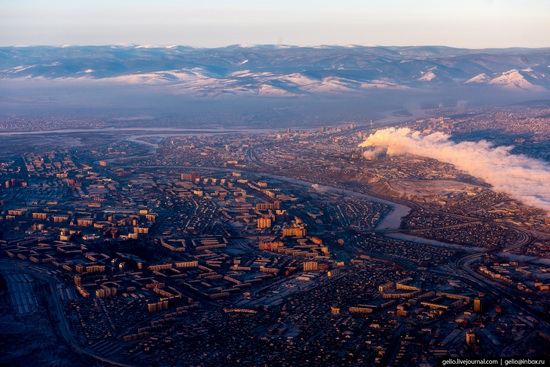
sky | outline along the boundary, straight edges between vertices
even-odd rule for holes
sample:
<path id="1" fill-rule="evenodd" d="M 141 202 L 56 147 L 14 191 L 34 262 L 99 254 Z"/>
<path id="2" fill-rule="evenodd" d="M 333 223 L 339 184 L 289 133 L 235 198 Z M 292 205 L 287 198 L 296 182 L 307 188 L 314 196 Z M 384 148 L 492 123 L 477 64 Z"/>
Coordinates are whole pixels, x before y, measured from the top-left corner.
<path id="1" fill-rule="evenodd" d="M 550 0 L 303 0 L 91 0 L 0 0 L 0 46 L 29 45 L 97 45 L 120 44 L 159 45 L 187 45 L 197 47 L 219 47 L 234 44 L 343 45 L 440 45 L 471 48 L 528 47 L 550 47 Z"/>

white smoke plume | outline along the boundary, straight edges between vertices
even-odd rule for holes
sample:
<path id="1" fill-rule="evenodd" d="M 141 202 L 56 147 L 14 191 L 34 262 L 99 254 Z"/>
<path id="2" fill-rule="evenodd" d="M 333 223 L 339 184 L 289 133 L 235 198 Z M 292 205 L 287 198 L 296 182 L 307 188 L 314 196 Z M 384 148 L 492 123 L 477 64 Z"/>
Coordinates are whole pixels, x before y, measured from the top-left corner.
<path id="1" fill-rule="evenodd" d="M 329 191 L 329 188 L 325 186 L 317 184 L 313 184 L 311 185 L 314 190 L 320 193 L 325 193 Z"/>
<path id="2" fill-rule="evenodd" d="M 370 149 L 363 152 L 363 157 L 367 159 L 368 160 L 374 160 L 382 157 L 386 155 L 386 151 L 385 148 L 381 147 L 375 147 Z"/>
<path id="3" fill-rule="evenodd" d="M 389 155 L 395 155 L 410 154 L 427 157 L 452 164 L 461 170 L 471 175 L 482 179 L 493 186 L 494 191 L 504 192 L 523 203 L 540 208 L 550 214 L 550 166 L 544 162 L 521 155 L 514 155 L 509 152 L 514 147 L 504 146 L 495 146 L 486 141 L 457 143 L 450 140 L 450 136 L 443 133 L 436 133 L 424 135 L 406 128 L 387 128 L 370 135 L 359 147 L 369 147 L 377 152 L 384 151 Z"/>

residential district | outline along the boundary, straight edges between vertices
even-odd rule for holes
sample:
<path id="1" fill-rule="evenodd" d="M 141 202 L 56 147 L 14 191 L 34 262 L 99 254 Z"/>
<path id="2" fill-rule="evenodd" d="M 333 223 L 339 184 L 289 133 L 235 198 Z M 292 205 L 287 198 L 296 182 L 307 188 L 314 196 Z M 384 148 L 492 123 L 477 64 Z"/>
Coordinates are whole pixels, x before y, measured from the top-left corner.
<path id="1" fill-rule="evenodd" d="M 315 129 L 262 132 L 191 132 L 166 131 L 58 132 L 42 145 L 36 143 L 37 135 L 2 137 L 11 148 L 4 148 L 0 163 L 0 247 L 2 348 L 1 365 L 45 365 L 54 359 L 60 365 L 83 366 L 318 366 L 435 366 L 441 358 L 522 357 L 542 358 L 550 356 L 550 221 L 547 213 L 519 202 L 448 164 L 417 156 L 391 156 L 365 160 L 359 145 L 373 130 L 372 123 Z M 447 116 L 409 122 L 408 126 L 431 131 L 466 130 L 475 123 L 471 116 Z"/>

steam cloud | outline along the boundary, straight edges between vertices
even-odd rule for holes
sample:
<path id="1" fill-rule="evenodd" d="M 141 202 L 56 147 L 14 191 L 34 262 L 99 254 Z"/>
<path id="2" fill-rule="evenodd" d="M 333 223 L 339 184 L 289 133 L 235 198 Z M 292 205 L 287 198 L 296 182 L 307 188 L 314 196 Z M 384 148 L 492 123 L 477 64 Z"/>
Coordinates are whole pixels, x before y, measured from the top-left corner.
<path id="1" fill-rule="evenodd" d="M 313 184 L 311 185 L 314 190 L 320 193 L 325 193 L 329 191 L 329 189 L 328 187 L 317 184 Z"/>
<path id="2" fill-rule="evenodd" d="M 514 147 L 506 146 L 500 146 L 496 147 L 487 141 L 454 143 L 448 134 L 436 133 L 424 136 L 407 128 L 387 128 L 370 135 L 359 147 L 372 147 L 369 151 L 365 152 L 365 157 L 371 159 L 383 154 L 394 155 L 411 154 L 428 157 L 451 164 L 473 176 L 480 178 L 492 185 L 494 190 L 507 193 L 512 197 L 526 204 L 541 208 L 550 214 L 550 167 L 544 162 L 521 155 L 514 155 L 509 152 Z"/>

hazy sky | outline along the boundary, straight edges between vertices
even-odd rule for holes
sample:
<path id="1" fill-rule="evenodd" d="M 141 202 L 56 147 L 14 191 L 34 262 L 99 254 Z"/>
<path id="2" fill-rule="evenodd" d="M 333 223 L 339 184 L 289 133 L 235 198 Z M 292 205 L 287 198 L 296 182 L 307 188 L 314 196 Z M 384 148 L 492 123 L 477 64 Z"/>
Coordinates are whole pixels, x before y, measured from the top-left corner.
<path id="1" fill-rule="evenodd" d="M 0 45 L 64 45 L 143 44 L 163 45 L 176 44 L 204 47 L 213 47 L 234 44 L 273 44 L 308 45 L 333 44 L 390 45 L 443 45 L 474 48 L 495 47 L 550 47 L 550 0 L 284 0 L 97 0 L 0 0 Z"/>

